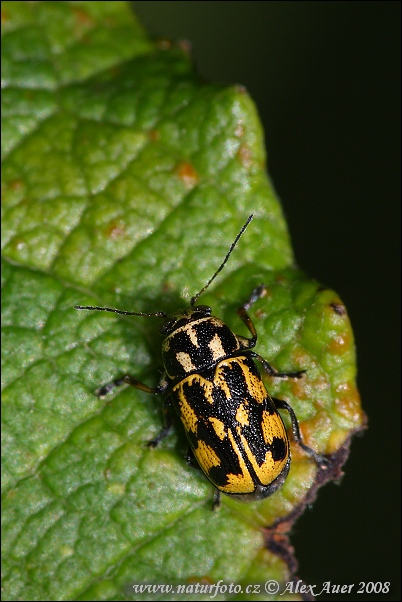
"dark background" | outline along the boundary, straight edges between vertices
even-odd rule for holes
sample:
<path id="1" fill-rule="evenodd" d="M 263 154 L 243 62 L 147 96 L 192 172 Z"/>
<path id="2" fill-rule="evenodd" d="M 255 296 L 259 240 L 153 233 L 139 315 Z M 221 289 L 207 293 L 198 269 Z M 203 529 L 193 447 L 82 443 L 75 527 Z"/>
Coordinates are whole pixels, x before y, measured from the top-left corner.
<path id="1" fill-rule="evenodd" d="M 268 169 L 284 207 L 298 264 L 310 275 L 338 292 L 345 302 L 354 328 L 358 353 L 359 387 L 370 427 L 362 438 L 355 438 L 341 487 L 331 484 L 322 489 L 312 511 L 307 511 L 296 525 L 292 539 L 299 562 L 299 575 L 319 591 L 322 581 L 355 585 L 352 595 L 321 596 L 317 599 L 368 600 L 400 599 L 400 465 L 400 338 L 400 268 L 400 2 L 303 2 L 139 1 L 132 3 L 137 14 L 152 36 L 190 40 L 200 75 L 212 82 L 244 84 L 258 107 L 265 131 L 268 154 Z M 360 582 L 391 582 L 390 595 L 356 595 Z"/>

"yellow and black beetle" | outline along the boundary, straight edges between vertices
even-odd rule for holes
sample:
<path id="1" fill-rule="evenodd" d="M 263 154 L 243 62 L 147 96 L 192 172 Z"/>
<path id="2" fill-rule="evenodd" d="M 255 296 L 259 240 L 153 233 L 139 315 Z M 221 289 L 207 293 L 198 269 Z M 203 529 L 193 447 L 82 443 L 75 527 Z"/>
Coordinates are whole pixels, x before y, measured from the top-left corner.
<path id="1" fill-rule="evenodd" d="M 326 460 L 302 442 L 296 414 L 287 402 L 271 397 L 266 389 L 254 360 L 259 360 L 268 375 L 281 378 L 301 378 L 305 370 L 294 372 L 278 372 L 264 359 L 252 350 L 256 344 L 257 332 L 247 312 L 251 305 L 265 293 L 264 285 L 257 287 L 237 312 L 251 334 L 250 338 L 236 335 L 221 319 L 211 316 L 211 307 L 195 304 L 225 265 L 242 234 L 252 219 L 252 214 L 238 233 L 221 265 L 202 290 L 191 299 L 190 307 L 171 315 L 164 312 L 139 313 L 94 306 L 76 306 L 76 309 L 106 311 L 127 315 L 161 317 L 165 319 L 160 331 L 165 336 L 162 346 L 162 354 L 165 373 L 159 386 L 152 388 L 127 374 L 97 390 L 98 397 L 103 397 L 115 387 L 126 383 L 151 394 L 165 394 L 165 409 L 171 405 L 180 417 L 193 453 L 200 467 L 217 490 L 216 503 L 219 499 L 219 492 L 250 500 L 268 497 L 284 483 L 290 468 L 290 446 L 285 426 L 278 410 L 286 410 L 291 417 L 293 436 L 300 447 L 321 465 Z M 148 444 L 154 447 L 167 433 L 171 425 L 169 414 L 165 410 L 165 426 L 158 438 Z"/>

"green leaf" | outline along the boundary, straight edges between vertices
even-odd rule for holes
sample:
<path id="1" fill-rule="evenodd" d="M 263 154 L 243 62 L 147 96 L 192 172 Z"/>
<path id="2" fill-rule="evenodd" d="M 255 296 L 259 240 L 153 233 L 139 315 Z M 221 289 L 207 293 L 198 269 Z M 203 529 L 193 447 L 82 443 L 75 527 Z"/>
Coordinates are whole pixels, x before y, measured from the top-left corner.
<path id="1" fill-rule="evenodd" d="M 263 587 L 259 596 L 245 591 L 246 584 L 291 580 L 293 570 L 268 527 L 302 511 L 322 481 L 338 476 L 351 436 L 364 422 L 355 383 L 354 340 L 345 309 L 335 292 L 322 288 L 296 269 L 281 208 L 266 175 L 262 131 L 254 105 L 242 87 L 213 86 L 200 82 L 183 47 L 151 42 L 123 2 L 3 2 L 3 352 L 3 597 L 9 600 L 210 599 L 210 593 L 199 593 L 194 584 L 225 582 L 244 586 L 242 594 L 222 592 L 215 599 L 269 599 Z M 74 310 L 73 305 L 107 305 L 135 311 L 174 311 L 186 305 L 218 268 L 240 227 L 251 212 L 255 216 L 223 272 L 201 300 L 240 334 L 248 334 L 234 312 L 258 284 L 265 283 L 269 293 L 250 310 L 259 335 L 257 351 L 281 370 L 307 369 L 302 380 L 265 379 L 272 395 L 290 401 L 298 416 L 305 441 L 320 453 L 333 454 L 328 476 L 317 476 L 317 465 L 292 444 L 292 469 L 284 486 L 266 501 L 245 504 L 224 496 L 220 510 L 211 512 L 213 490 L 203 475 L 185 464 L 186 439 L 180 425 L 155 451 L 145 445 L 158 434 L 162 423 L 162 401 L 136 389 L 122 387 L 105 401 L 93 395 L 98 386 L 127 372 L 154 386 L 161 372 L 159 320 Z M 185 584 L 185 593 L 139 592 L 134 584 Z"/>

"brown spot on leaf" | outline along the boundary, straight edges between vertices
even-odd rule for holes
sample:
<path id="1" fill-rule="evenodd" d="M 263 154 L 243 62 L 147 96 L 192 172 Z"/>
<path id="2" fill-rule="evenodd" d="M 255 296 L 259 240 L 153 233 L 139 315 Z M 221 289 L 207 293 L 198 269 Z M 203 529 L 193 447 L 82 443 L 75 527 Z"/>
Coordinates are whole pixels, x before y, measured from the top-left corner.
<path id="1" fill-rule="evenodd" d="M 19 237 L 16 237 L 13 242 L 12 240 L 12 245 L 16 250 L 21 251 L 26 247 L 26 243 L 24 239 Z"/>
<path id="2" fill-rule="evenodd" d="M 237 155 L 242 165 L 247 169 L 251 168 L 253 156 L 252 152 L 249 146 L 245 144 L 242 144 L 239 148 Z"/>
<path id="3" fill-rule="evenodd" d="M 306 384 L 307 386 L 306 374 L 300 378 L 295 378 L 289 379 L 290 389 L 292 396 L 298 399 L 306 399 Z"/>
<path id="4" fill-rule="evenodd" d="M 244 135 L 245 131 L 244 122 L 239 120 L 234 133 L 237 137 L 242 138 Z"/>
<path id="5" fill-rule="evenodd" d="M 337 387 L 335 400 L 336 412 L 345 418 L 349 421 L 352 421 L 357 424 L 362 422 L 363 412 L 361 408 L 361 404 L 360 395 L 354 383 L 343 383 Z"/>
<path id="6" fill-rule="evenodd" d="M 350 350 L 351 342 L 351 335 L 350 331 L 346 331 L 345 333 L 336 335 L 327 346 L 328 351 L 332 354 L 341 355 L 345 353 Z"/>
<path id="7" fill-rule="evenodd" d="M 113 239 L 117 239 L 122 237 L 125 235 L 126 231 L 125 224 L 122 222 L 111 222 L 108 226 L 106 230 L 106 236 Z"/>
<path id="8" fill-rule="evenodd" d="M 278 273 L 275 277 L 275 283 L 282 285 L 284 285 L 288 284 L 288 278 L 284 275 L 280 273 Z"/>
<path id="9" fill-rule="evenodd" d="M 236 84 L 234 87 L 235 91 L 240 94 L 246 94 L 247 92 L 247 91 L 246 87 L 240 84 Z"/>
<path id="10" fill-rule="evenodd" d="M 93 19 L 89 13 L 81 8 L 73 7 L 72 11 L 76 20 L 77 24 L 81 26 L 83 25 L 87 26 L 91 26 L 95 25 Z"/>
<path id="11" fill-rule="evenodd" d="M 182 180 L 184 184 L 187 189 L 191 189 L 198 183 L 199 179 L 198 175 L 192 165 L 188 162 L 182 162 L 177 166 L 176 171 L 178 177 Z"/>
<path id="12" fill-rule="evenodd" d="M 162 292 L 164 293 L 168 293 L 172 291 L 175 287 L 168 281 L 164 281 L 162 285 Z"/>
<path id="13" fill-rule="evenodd" d="M 22 188 L 23 186 L 23 180 L 22 180 L 18 178 L 17 179 L 11 180 L 8 184 L 8 186 L 11 190 L 16 191 Z"/>
<path id="14" fill-rule="evenodd" d="M 172 41 L 166 38 L 161 38 L 157 40 L 156 41 L 156 45 L 159 50 L 170 50 L 172 46 Z"/>
<path id="15" fill-rule="evenodd" d="M 160 136 L 160 134 L 158 130 L 152 129 L 154 130 L 150 130 L 148 135 L 151 142 L 155 142 L 159 140 Z"/>

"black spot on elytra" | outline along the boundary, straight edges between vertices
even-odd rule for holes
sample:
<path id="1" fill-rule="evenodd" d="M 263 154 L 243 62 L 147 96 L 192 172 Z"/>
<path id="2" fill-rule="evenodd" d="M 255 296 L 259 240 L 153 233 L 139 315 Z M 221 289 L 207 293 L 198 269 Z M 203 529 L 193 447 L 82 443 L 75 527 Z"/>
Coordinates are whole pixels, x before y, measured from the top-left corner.
<path id="1" fill-rule="evenodd" d="M 274 436 L 271 446 L 271 450 L 272 456 L 274 461 L 281 461 L 285 459 L 287 455 L 287 448 L 286 443 L 283 439 L 275 437 Z"/>

